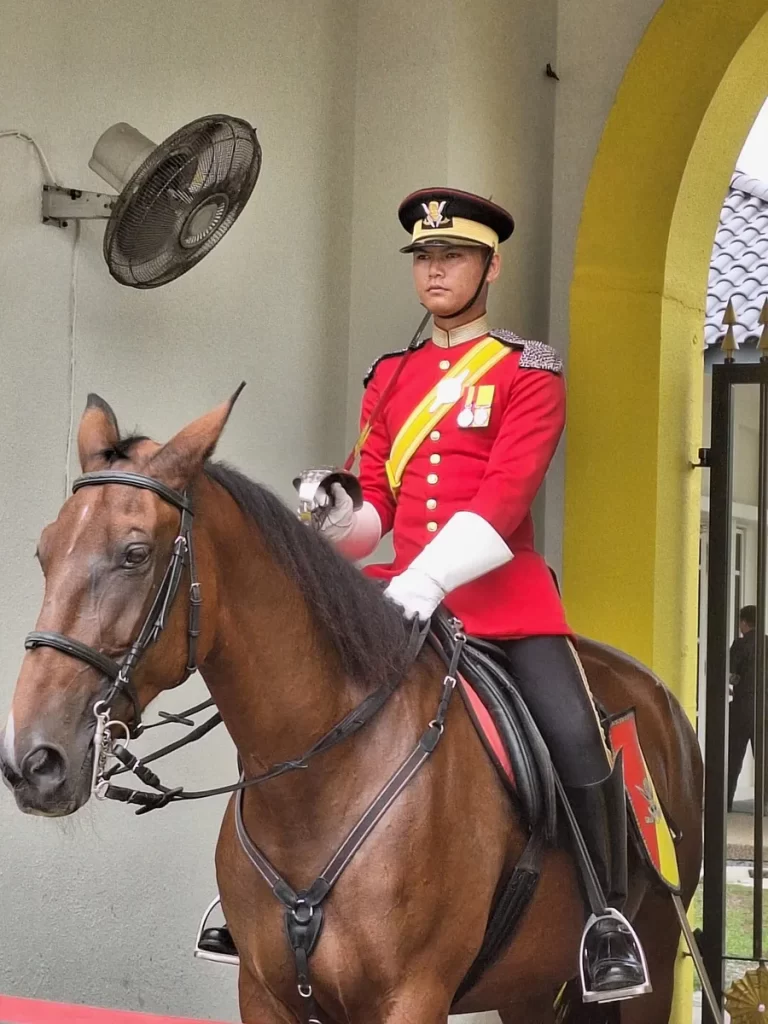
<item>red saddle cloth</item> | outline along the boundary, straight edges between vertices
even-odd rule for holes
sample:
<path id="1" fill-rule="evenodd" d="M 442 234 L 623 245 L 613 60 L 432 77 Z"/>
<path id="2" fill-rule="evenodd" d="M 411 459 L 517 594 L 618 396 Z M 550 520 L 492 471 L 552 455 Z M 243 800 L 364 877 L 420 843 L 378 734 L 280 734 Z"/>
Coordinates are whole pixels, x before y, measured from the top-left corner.
<path id="1" fill-rule="evenodd" d="M 0 995 L 0 1024 L 216 1024 L 216 1022 L 197 1020 L 187 1018 L 162 1016 L 78 1005 L 57 1003 L 32 999 L 11 997 Z"/>
<path id="2" fill-rule="evenodd" d="M 510 758 L 491 715 L 475 691 L 465 678 L 459 677 L 461 692 L 476 728 L 498 770 L 502 773 L 511 786 L 515 788 L 515 777 Z"/>

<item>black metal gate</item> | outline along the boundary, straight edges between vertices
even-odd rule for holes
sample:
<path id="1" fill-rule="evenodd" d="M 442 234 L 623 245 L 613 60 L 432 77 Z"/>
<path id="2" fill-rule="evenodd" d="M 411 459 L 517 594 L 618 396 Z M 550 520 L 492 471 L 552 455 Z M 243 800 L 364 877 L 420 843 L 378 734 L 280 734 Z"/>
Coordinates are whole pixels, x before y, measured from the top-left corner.
<path id="1" fill-rule="evenodd" d="M 766 751 L 765 736 L 766 687 L 765 671 L 768 533 L 768 353 L 760 351 L 760 362 L 735 363 L 734 350 L 724 343 L 725 363 L 712 367 L 711 447 L 705 451 L 703 464 L 710 469 L 709 573 L 706 643 L 704 878 L 701 946 L 706 966 L 718 998 L 722 1000 L 725 983 L 725 960 L 763 963 L 766 956 L 763 903 L 763 808 L 766 803 L 765 780 Z M 756 604 L 754 727 L 752 744 L 755 758 L 751 954 L 735 954 L 726 944 L 726 878 L 728 831 L 727 803 L 730 691 L 729 650 L 734 639 L 734 582 L 732 545 L 734 534 L 734 472 L 738 460 L 740 480 L 746 472 L 757 499 L 756 541 L 751 542 L 750 571 L 755 582 Z M 736 408 L 745 400 L 751 411 L 749 453 L 737 456 Z M 703 1020 L 709 1024 L 713 1020 L 705 1005 Z M 736 591 L 736 605 L 744 593 Z"/>

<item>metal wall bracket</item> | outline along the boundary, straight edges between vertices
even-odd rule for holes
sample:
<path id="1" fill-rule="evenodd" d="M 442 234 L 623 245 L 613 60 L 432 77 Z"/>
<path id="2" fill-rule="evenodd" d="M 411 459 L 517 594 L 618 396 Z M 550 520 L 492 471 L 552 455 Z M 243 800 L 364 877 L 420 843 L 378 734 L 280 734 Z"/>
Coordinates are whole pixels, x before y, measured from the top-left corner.
<path id="1" fill-rule="evenodd" d="M 42 223 L 52 223 L 59 227 L 66 227 L 71 220 L 90 219 L 109 219 L 117 196 L 113 194 L 92 192 L 55 185 L 44 185 L 42 193 Z"/>
<path id="2" fill-rule="evenodd" d="M 691 468 L 710 468 L 710 458 L 711 448 L 698 448 L 698 461 L 690 463 Z"/>

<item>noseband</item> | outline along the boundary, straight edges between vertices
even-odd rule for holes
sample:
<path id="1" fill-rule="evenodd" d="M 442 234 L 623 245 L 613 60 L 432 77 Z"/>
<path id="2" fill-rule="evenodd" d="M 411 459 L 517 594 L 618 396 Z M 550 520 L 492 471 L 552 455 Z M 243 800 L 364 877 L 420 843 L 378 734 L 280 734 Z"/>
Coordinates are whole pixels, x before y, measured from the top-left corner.
<path id="1" fill-rule="evenodd" d="M 33 631 L 26 637 L 25 648 L 29 650 L 41 647 L 52 648 L 88 664 L 103 674 L 112 683 L 108 693 L 95 707 L 96 717 L 107 723 L 113 702 L 124 693 L 130 700 L 134 710 L 130 727 L 120 722 L 133 738 L 142 732 L 141 708 L 133 679 L 133 673 L 142 655 L 158 638 L 166 626 L 169 613 L 179 588 L 184 567 L 188 567 L 190 583 L 189 590 L 188 651 L 187 664 L 179 683 L 185 681 L 197 668 L 196 661 L 201 602 L 200 587 L 197 577 L 192 537 L 193 512 L 186 493 L 181 493 L 150 477 L 135 473 L 107 470 L 84 474 L 75 480 L 72 487 L 73 494 L 84 487 L 117 484 L 152 491 L 181 512 L 179 533 L 175 540 L 168 565 L 153 602 L 135 641 L 120 662 L 76 639 L 54 631 Z"/>

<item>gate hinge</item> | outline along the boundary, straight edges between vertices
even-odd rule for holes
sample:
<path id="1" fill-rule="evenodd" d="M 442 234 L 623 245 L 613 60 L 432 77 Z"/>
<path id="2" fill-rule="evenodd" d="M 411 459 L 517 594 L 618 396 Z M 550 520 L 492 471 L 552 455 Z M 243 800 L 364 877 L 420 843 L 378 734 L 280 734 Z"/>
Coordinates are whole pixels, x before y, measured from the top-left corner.
<path id="1" fill-rule="evenodd" d="M 711 448 L 698 448 L 698 461 L 690 463 L 691 468 L 710 468 L 710 462 Z"/>

